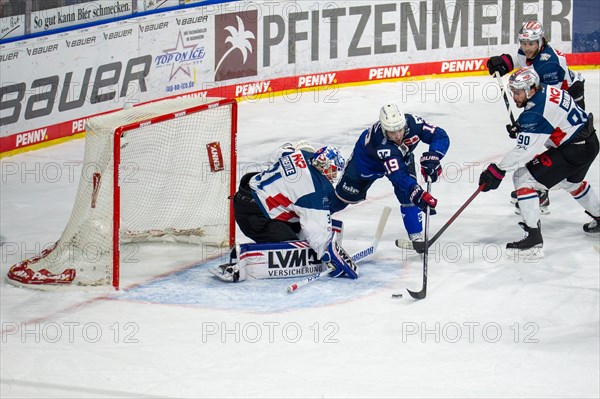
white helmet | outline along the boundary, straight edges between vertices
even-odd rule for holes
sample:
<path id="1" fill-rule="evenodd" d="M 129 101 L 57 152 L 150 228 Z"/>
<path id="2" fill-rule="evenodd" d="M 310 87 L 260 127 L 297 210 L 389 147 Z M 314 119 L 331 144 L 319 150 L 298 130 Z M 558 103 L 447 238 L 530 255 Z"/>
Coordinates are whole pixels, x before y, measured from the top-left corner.
<path id="1" fill-rule="evenodd" d="M 525 90 L 527 94 L 527 98 L 529 98 L 529 90 L 533 87 L 537 88 L 540 84 L 540 79 L 533 67 L 526 67 L 518 70 L 511 75 L 508 82 L 508 87 L 510 91 L 519 90 Z"/>
<path id="2" fill-rule="evenodd" d="M 335 183 L 339 174 L 343 171 L 346 162 L 340 151 L 335 147 L 326 146 L 321 148 L 315 152 L 311 159 L 311 165 L 321 172 L 329 180 L 333 183 Z"/>
<path id="3" fill-rule="evenodd" d="M 399 107 L 395 104 L 388 104 L 381 107 L 379 119 L 384 132 L 392 132 L 400 130 L 404 128 L 406 124 L 406 119 L 404 114 L 400 112 Z"/>
<path id="4" fill-rule="evenodd" d="M 518 38 L 519 42 L 526 41 L 532 42 L 537 41 L 539 45 L 539 52 L 543 45 L 544 34 L 544 30 L 542 26 L 539 22 L 535 21 L 529 21 L 524 23 L 520 29 L 518 34 Z"/>

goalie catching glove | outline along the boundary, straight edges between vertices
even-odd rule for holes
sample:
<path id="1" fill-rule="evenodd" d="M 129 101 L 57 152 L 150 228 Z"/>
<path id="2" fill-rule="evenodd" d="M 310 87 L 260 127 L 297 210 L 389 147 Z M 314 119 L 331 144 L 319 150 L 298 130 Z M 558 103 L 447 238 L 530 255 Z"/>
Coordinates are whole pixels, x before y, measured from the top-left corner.
<path id="1" fill-rule="evenodd" d="M 334 270 L 330 275 L 332 277 L 340 277 L 345 274 L 351 279 L 357 279 L 358 275 L 358 267 L 344 249 L 339 245 L 337 241 L 332 241 L 329 245 L 327 251 L 321 259 L 322 262 L 325 263 Z"/>

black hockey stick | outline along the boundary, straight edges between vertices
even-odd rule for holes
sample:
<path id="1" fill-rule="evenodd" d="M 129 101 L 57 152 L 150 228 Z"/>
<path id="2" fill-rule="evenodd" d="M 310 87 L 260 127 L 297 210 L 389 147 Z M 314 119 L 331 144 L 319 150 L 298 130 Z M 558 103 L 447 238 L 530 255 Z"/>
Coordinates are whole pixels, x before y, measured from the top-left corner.
<path id="1" fill-rule="evenodd" d="M 429 246 L 436 242 L 437 240 L 445 231 L 458 217 L 464 210 L 484 188 L 484 184 L 481 184 L 478 188 L 460 208 L 455 212 L 441 229 L 433 236 L 429 242 Z M 402 249 L 406 249 L 410 247 L 419 253 L 424 253 L 426 244 L 421 241 L 412 241 L 397 239 L 396 242 L 396 246 Z"/>
<path id="2" fill-rule="evenodd" d="M 497 71 L 493 74 L 496 79 L 503 95 L 504 102 L 506 106 L 511 122 L 513 125 L 517 122 L 516 121 L 512 112 L 511 108 L 506 91 L 503 85 L 503 83 L 498 71 Z"/>
<path id="3" fill-rule="evenodd" d="M 425 215 L 424 244 L 423 261 L 423 281 L 421 290 L 417 292 L 406 289 L 412 298 L 420 300 L 426 298 L 427 284 L 428 270 L 428 266 L 429 232 L 430 206 L 427 205 Z M 431 180 L 428 176 L 427 181 L 427 192 L 430 193 L 431 189 Z"/>

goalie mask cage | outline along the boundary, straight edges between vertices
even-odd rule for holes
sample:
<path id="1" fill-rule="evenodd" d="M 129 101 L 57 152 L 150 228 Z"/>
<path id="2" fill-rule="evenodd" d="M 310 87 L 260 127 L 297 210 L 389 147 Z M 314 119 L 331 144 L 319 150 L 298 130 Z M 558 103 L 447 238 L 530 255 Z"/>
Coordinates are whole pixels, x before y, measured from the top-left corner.
<path id="1" fill-rule="evenodd" d="M 83 167 L 73 211 L 61 238 L 52 246 L 37 256 L 12 266 L 8 273 L 8 281 L 13 284 L 42 288 L 69 285 L 111 285 L 118 289 L 120 272 L 120 243 L 149 241 L 182 242 L 221 247 L 230 247 L 234 244 L 235 226 L 232 204 L 228 199 L 236 191 L 236 142 L 237 104 L 235 100 L 215 98 L 182 98 L 160 101 L 93 118 L 87 121 Z"/>

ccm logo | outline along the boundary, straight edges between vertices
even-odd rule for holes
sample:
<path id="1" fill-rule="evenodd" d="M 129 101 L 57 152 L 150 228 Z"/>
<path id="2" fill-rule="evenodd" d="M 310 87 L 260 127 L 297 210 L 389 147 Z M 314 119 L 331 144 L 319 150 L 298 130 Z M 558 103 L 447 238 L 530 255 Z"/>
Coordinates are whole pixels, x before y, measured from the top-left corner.
<path id="1" fill-rule="evenodd" d="M 211 172 L 216 172 L 224 170 L 224 165 L 222 153 L 219 142 L 214 142 L 206 145 Z"/>

